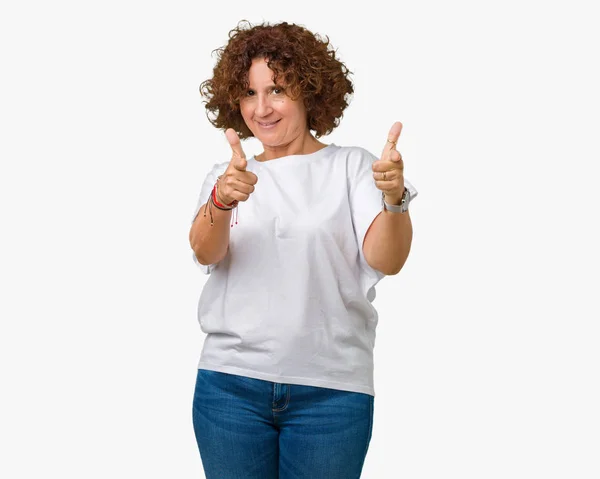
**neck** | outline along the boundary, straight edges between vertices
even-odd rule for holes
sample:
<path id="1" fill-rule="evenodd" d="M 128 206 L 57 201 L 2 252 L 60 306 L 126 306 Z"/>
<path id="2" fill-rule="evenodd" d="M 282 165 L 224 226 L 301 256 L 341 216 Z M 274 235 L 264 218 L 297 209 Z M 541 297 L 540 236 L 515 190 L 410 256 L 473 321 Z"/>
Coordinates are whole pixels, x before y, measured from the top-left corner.
<path id="1" fill-rule="evenodd" d="M 309 133 L 302 138 L 298 138 L 285 145 L 269 146 L 263 144 L 264 150 L 261 154 L 255 156 L 256 161 L 266 161 L 292 155 L 302 155 L 314 153 L 328 145 L 320 142 Z"/>

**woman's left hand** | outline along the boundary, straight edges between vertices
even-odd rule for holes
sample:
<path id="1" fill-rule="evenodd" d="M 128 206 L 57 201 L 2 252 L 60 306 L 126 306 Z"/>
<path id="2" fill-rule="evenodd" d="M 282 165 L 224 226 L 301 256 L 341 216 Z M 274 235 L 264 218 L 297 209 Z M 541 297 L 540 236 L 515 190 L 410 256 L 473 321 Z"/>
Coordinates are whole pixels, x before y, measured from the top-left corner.
<path id="1" fill-rule="evenodd" d="M 374 162 L 372 166 L 374 180 L 377 188 L 385 193 L 385 200 L 390 204 L 400 204 L 402 196 L 404 192 L 404 179 L 403 172 L 404 166 L 401 154 L 396 149 L 396 144 L 399 138 L 402 128 L 401 122 L 396 122 L 389 131 L 388 138 L 385 145 L 380 159 Z"/>

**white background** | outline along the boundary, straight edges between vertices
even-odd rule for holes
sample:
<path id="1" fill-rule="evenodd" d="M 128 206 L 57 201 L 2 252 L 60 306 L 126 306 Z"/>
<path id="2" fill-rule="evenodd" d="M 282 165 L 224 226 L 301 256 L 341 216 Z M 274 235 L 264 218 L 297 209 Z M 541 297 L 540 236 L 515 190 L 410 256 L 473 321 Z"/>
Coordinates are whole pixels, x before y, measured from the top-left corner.
<path id="1" fill-rule="evenodd" d="M 355 95 L 338 130 L 322 140 L 340 145 L 359 145 L 379 155 L 393 121 L 405 124 L 398 147 L 405 159 L 405 174 L 421 193 L 410 208 L 415 232 L 411 256 L 400 274 L 381 281 L 375 305 L 381 313 L 375 353 L 375 424 L 363 478 L 436 478 L 600 478 L 598 247 L 599 88 L 597 20 L 584 2 L 478 1 L 366 2 L 356 6 L 318 2 L 202 2 L 107 1 L 3 2 L 0 12 L 0 103 L 2 244 L 0 262 L 2 284 L 0 346 L 2 390 L 0 416 L 1 478 L 203 478 L 191 420 L 191 406 L 197 362 L 204 338 L 196 319 L 197 300 L 206 278 L 193 263 L 187 235 L 203 178 L 213 164 L 230 158 L 224 135 L 209 124 L 197 89 L 215 65 L 211 50 L 220 47 L 239 20 L 299 23 L 329 38 L 354 75 Z M 247 155 L 261 152 L 256 142 L 244 142 Z"/>

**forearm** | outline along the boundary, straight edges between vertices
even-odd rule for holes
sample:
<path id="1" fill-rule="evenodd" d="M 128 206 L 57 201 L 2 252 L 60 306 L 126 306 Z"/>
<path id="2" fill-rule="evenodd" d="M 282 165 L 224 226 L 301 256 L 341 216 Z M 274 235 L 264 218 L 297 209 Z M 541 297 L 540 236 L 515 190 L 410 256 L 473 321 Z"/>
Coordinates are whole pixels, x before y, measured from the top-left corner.
<path id="1" fill-rule="evenodd" d="M 401 270 L 407 259 L 409 254 L 413 236 L 412 223 L 408 211 L 404 213 L 392 213 L 384 209 L 374 220 L 365 238 L 363 251 L 369 265 L 387 275 L 395 275 Z"/>
<path id="2" fill-rule="evenodd" d="M 221 210 L 212 205 L 203 204 L 190 230 L 189 237 L 190 244 L 199 262 L 204 265 L 214 264 L 219 262 L 225 257 L 228 248 L 230 235 L 232 210 L 227 211 Z M 213 225 L 211 227 L 211 208 L 212 210 Z"/>

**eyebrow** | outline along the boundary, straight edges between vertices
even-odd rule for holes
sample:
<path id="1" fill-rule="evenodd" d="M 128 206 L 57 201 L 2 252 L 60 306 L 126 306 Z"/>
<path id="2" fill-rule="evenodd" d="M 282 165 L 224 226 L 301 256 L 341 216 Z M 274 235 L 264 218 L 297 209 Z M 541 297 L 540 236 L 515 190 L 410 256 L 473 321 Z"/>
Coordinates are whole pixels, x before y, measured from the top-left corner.
<path id="1" fill-rule="evenodd" d="M 266 86 L 266 90 L 272 90 L 277 88 L 282 89 L 284 89 L 285 88 L 281 85 L 274 84 L 267 87 Z M 249 85 L 248 90 L 257 90 L 257 89 Z"/>

